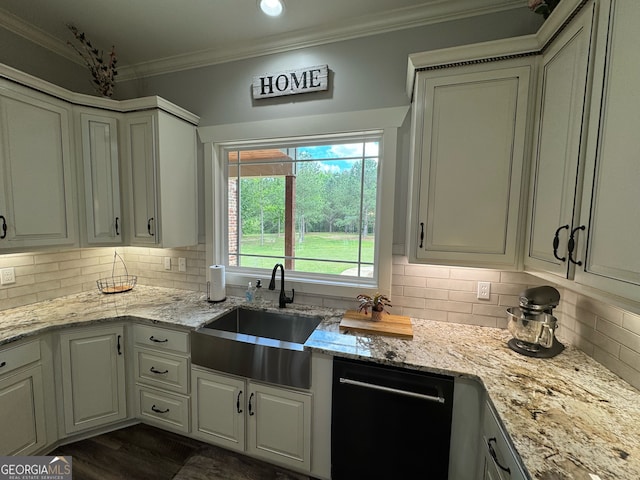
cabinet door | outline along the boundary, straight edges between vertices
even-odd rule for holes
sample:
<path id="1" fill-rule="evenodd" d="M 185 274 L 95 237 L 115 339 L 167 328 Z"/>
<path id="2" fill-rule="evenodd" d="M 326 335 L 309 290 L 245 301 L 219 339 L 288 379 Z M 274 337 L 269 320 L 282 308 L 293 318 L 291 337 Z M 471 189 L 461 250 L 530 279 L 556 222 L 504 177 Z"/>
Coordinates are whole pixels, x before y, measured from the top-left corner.
<path id="1" fill-rule="evenodd" d="M 0 233 L 0 249 L 73 244 L 76 240 L 73 199 L 75 190 L 73 186 L 69 110 L 64 104 L 40 95 L 32 96 L 17 90 L 10 90 L 0 82 L 0 210 L 2 226 L 7 226 Z"/>
<path id="2" fill-rule="evenodd" d="M 245 451 L 245 428 L 246 392 L 245 381 L 241 379 L 207 372 L 192 368 L 192 408 L 193 424 L 192 433 L 194 437 L 234 450 Z"/>
<path id="3" fill-rule="evenodd" d="M 484 453 L 484 475 L 482 478 L 486 480 L 524 480 L 529 477 L 524 473 L 524 469 L 513 450 L 505 434 L 488 402 L 486 402 L 484 407 L 482 423 L 482 431 L 483 430 L 481 451 Z"/>
<path id="4" fill-rule="evenodd" d="M 248 413 L 248 429 L 247 452 L 257 457 L 307 471 L 311 469 L 310 454 L 311 420 L 311 395 L 249 382 Z"/>
<path id="5" fill-rule="evenodd" d="M 582 246 L 580 260 L 582 264 L 576 267 L 575 278 L 577 282 L 592 286 L 635 301 L 640 301 L 640 256 L 637 251 L 640 232 L 639 188 L 640 184 L 640 89 L 640 61 L 635 47 L 638 39 L 637 28 L 640 23 L 640 3 L 635 0 L 613 0 L 601 4 L 602 26 L 599 30 L 595 63 L 593 95 L 585 173 L 585 189 L 582 200 L 581 223 L 587 229 L 579 234 Z"/>
<path id="6" fill-rule="evenodd" d="M 583 162 L 579 161 L 584 152 L 581 148 L 586 137 L 586 118 L 585 113 L 590 46 L 594 3 L 583 9 L 578 16 L 561 34 L 543 55 L 540 74 L 536 137 L 536 146 L 532 168 L 532 187 L 531 192 L 529 232 L 524 264 L 563 276 L 572 271 L 573 264 L 568 257 L 567 247 L 570 234 L 574 227 L 574 211 L 577 222 L 579 212 Z M 554 252 L 554 240 L 557 236 L 557 248 Z"/>
<path id="7" fill-rule="evenodd" d="M 122 244 L 122 218 L 120 210 L 119 164 L 118 149 L 117 119 L 104 116 L 100 116 L 84 113 L 80 115 L 82 138 L 82 148 L 87 236 L 87 244 Z"/>
<path id="8" fill-rule="evenodd" d="M 158 222 L 156 204 L 156 154 L 156 116 L 152 113 L 132 114 L 125 119 L 126 153 L 130 206 L 129 204 L 131 244 L 155 244 L 159 241 L 158 236 Z"/>
<path id="9" fill-rule="evenodd" d="M 62 366 L 62 380 L 64 420 L 66 434 L 92 428 L 126 418 L 125 364 L 124 360 L 124 338 L 122 325 L 105 328 L 86 329 L 70 333 L 60 334 L 60 347 Z"/>
<path id="10" fill-rule="evenodd" d="M 4 377 L 0 382 L 0 425 L 2 425 L 3 433 L 0 437 L 0 455 L 28 455 L 43 447 L 46 443 L 44 411 L 44 401 L 42 381 L 42 366 L 37 366 L 16 374 Z"/>
<path id="11" fill-rule="evenodd" d="M 413 115 L 414 185 L 413 195 L 418 214 L 412 221 L 411 251 L 418 261 L 471 265 L 516 265 L 516 256 L 529 91 L 530 59 L 507 62 L 499 62 L 418 73 Z"/>

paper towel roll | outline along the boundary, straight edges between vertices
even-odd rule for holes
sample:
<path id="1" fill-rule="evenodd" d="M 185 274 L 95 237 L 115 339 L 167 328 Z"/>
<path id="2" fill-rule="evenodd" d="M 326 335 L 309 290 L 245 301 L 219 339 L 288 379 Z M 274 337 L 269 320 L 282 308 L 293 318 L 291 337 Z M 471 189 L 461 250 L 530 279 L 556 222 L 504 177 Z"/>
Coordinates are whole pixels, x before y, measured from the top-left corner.
<path id="1" fill-rule="evenodd" d="M 222 265 L 213 265 L 209 267 L 210 272 L 210 276 L 209 301 L 221 301 L 225 300 L 226 296 L 225 267 Z"/>

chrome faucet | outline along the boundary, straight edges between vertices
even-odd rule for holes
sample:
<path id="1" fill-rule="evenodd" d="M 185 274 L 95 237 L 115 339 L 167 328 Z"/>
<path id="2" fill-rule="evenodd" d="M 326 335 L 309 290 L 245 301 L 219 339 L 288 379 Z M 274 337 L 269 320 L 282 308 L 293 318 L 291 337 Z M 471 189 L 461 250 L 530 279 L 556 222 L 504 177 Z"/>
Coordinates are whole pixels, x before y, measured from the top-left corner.
<path id="1" fill-rule="evenodd" d="M 278 268 L 282 269 L 281 270 L 281 288 L 279 298 L 279 308 L 285 308 L 287 303 L 293 303 L 295 292 L 292 288 L 292 297 L 288 298 L 285 293 L 285 287 L 284 266 L 281 264 L 276 264 L 273 269 L 270 283 L 268 287 L 269 290 L 275 290 L 275 276 Z"/>

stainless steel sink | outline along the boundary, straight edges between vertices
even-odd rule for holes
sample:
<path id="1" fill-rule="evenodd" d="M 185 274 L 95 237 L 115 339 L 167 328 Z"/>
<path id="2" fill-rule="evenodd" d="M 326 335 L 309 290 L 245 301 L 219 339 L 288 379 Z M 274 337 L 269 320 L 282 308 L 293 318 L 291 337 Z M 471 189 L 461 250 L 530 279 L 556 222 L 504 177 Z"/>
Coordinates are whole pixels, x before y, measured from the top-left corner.
<path id="1" fill-rule="evenodd" d="M 272 383 L 302 388 L 309 388 L 311 384 L 311 353 L 304 350 L 303 345 L 322 319 L 316 316 L 254 310 L 239 307 L 191 333 L 191 358 L 193 364 Z"/>

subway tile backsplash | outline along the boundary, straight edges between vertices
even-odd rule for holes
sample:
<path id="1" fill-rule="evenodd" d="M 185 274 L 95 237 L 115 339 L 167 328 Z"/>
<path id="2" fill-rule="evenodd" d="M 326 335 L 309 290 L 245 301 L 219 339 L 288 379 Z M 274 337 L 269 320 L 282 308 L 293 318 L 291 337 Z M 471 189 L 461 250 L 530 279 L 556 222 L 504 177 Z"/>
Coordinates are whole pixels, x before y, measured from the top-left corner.
<path id="1" fill-rule="evenodd" d="M 139 284 L 206 292 L 206 275 L 205 244 L 193 247 L 172 249 L 133 247 L 108 247 L 52 251 L 18 254 L 0 255 L 0 268 L 15 267 L 16 283 L 0 287 L 0 310 L 11 308 L 97 288 L 96 279 L 124 274 L 124 266 L 117 260 L 114 268 L 114 251 L 123 258 L 129 274 L 137 275 Z M 438 321 L 505 328 L 507 323 L 505 308 L 518 304 L 518 294 L 526 288 L 549 283 L 527 273 L 509 271 L 409 264 L 404 256 L 395 256 L 393 262 L 391 295 L 393 306 L 393 313 Z M 555 313 L 559 321 L 558 334 L 562 340 L 579 348 L 636 387 L 640 389 L 640 316 L 596 300 L 576 292 L 556 286 L 561 292 L 561 302 Z M 296 295 L 296 302 L 339 308 L 353 308 L 353 299 Z M 478 301 L 476 293 L 478 280 L 491 282 L 490 299 Z M 228 287 L 228 295 L 244 295 L 244 288 Z M 178 272 L 178 258 L 186 258 L 186 272 Z M 171 257 L 171 270 L 165 270 L 164 258 Z M 273 292 L 265 292 L 266 299 Z"/>

